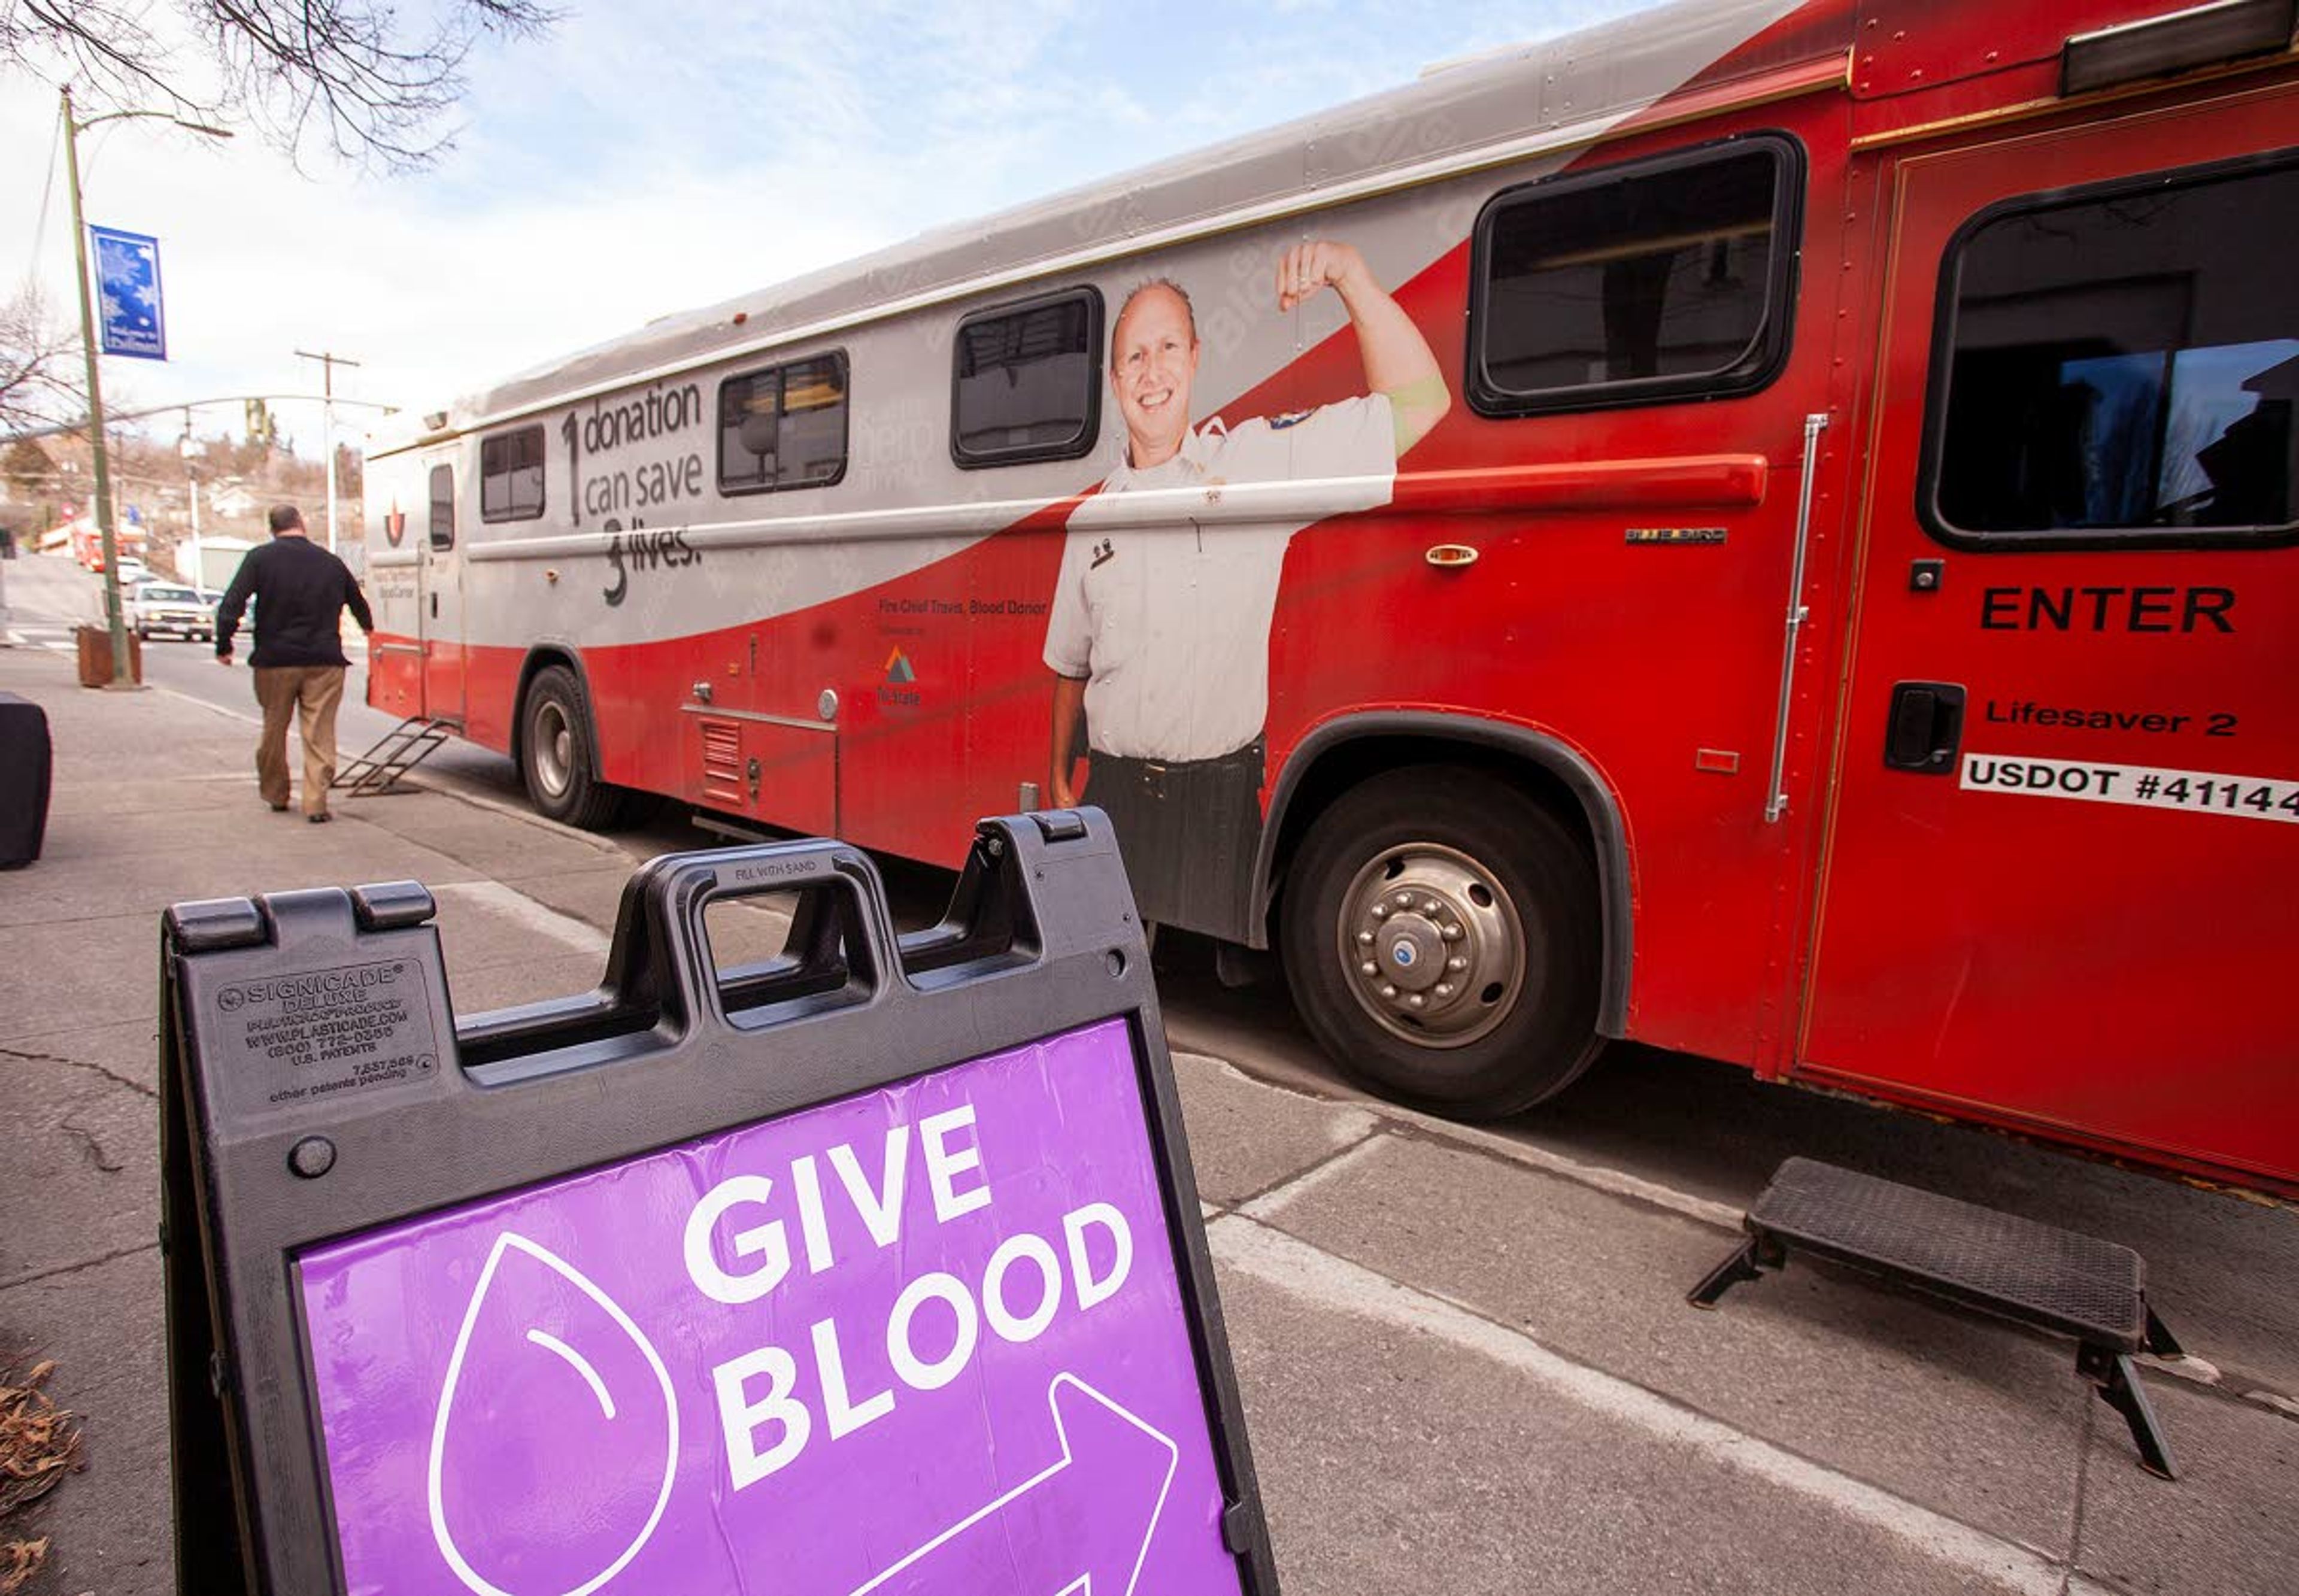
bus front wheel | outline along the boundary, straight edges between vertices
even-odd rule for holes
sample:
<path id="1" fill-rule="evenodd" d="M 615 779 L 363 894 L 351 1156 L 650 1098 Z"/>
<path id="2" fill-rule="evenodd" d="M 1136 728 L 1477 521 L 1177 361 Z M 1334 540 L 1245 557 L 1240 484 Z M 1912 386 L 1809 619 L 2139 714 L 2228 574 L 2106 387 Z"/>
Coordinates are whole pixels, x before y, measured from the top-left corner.
<path id="1" fill-rule="evenodd" d="M 597 778 L 593 730 L 585 698 L 575 673 L 561 665 L 550 665 L 536 672 L 529 686 L 522 711 L 520 766 L 524 786 L 535 808 L 550 819 L 587 829 L 601 828 L 611 820 L 618 808 L 618 791 Z"/>
<path id="2" fill-rule="evenodd" d="M 1385 1095 L 1431 1111 L 1462 1118 L 1500 1118 L 1552 1096 L 1581 1074 L 1603 1045 L 1595 1027 L 1601 970 L 1600 909 L 1594 863 L 1578 839 L 1531 797 L 1480 770 L 1423 766 L 1377 776 L 1347 793 L 1315 820 L 1289 872 L 1281 937 L 1286 972 L 1305 1025 L 1337 1063 Z"/>

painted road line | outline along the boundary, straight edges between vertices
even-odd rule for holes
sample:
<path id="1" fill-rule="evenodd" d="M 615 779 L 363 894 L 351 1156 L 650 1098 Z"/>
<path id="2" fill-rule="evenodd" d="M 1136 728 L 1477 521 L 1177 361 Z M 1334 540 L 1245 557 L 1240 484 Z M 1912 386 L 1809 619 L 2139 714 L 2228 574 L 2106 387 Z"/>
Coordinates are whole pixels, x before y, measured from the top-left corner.
<path id="1" fill-rule="evenodd" d="M 261 726 L 261 714 L 230 708 L 198 695 L 161 684 L 148 681 L 143 684 L 145 688 L 196 706 L 222 717 L 257 726 Z"/>
<path id="2" fill-rule="evenodd" d="M 610 935 L 591 924 L 554 909 L 498 880 L 483 880 L 444 883 L 430 888 L 436 899 L 466 902 L 506 919 L 524 930 L 558 943 L 575 953 L 603 955 L 610 945 Z"/>
<path id="3" fill-rule="evenodd" d="M 2069 1570 L 2043 1554 L 1812 1461 L 1627 1381 L 1565 1358 L 1528 1335 L 1490 1321 L 1450 1301 L 1407 1285 L 1234 1213 L 1214 1221 L 1208 1233 L 1216 1262 L 1316 1308 L 1423 1334 L 1530 1378 L 1568 1401 L 1715 1464 L 1784 1489 L 1840 1517 L 1888 1534 L 1971 1582 L 2028 1596 L 2110 1596 L 2108 1589 Z"/>
<path id="4" fill-rule="evenodd" d="M 610 840 L 548 818 L 522 804 L 508 802 L 463 786 L 459 777 L 418 768 L 401 777 L 406 786 L 427 792 L 581 843 L 614 862 L 630 864 L 638 858 Z"/>
<path id="5" fill-rule="evenodd" d="M 1199 1052 L 1174 1052 L 1176 1060 L 1191 1060 L 1210 1064 L 1241 1081 L 1326 1107 L 1354 1107 L 1393 1125 L 1408 1126 L 1438 1141 L 1480 1151 L 1519 1166 L 1572 1181 L 1592 1189 L 1656 1207 L 1721 1230 L 1739 1234 L 1743 1212 L 1730 1205 L 1675 1189 L 1623 1170 L 1586 1163 L 1510 1137 L 1368 1097 L 1328 1097 L 1257 1076 L 1218 1056 Z"/>
<path id="6" fill-rule="evenodd" d="M 1265 1223 L 1271 1221 L 1296 1201 L 1368 1160 L 1392 1138 L 1372 1128 L 1373 1116 L 1364 1116 L 1368 1122 L 1367 1135 L 1335 1153 L 1243 1203 L 1237 1211 Z"/>

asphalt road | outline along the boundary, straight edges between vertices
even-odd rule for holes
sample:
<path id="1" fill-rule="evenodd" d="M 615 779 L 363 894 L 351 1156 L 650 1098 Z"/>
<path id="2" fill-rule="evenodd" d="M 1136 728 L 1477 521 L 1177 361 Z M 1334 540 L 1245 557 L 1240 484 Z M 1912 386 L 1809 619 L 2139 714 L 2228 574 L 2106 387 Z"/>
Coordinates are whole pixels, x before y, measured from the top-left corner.
<path id="1" fill-rule="evenodd" d="M 71 629 L 79 623 L 100 624 L 104 616 L 101 582 L 64 555 L 22 556 L 5 566 L 6 597 L 15 632 L 27 642 L 69 647 Z M 228 668 L 217 665 L 209 643 L 155 636 L 142 644 L 145 682 L 235 715 L 256 714 L 252 681 L 245 664 L 251 641 L 243 633 L 237 649 L 239 663 Z M 426 769 L 510 799 L 521 796 L 515 769 L 508 761 L 468 744 L 452 742 L 433 755 Z M 338 743 L 346 756 L 369 748 L 396 724 L 396 719 L 365 706 L 365 652 L 354 644 L 348 649 L 353 662 L 338 717 Z"/>
<path id="2" fill-rule="evenodd" d="M 1824 1159 L 2125 1243 L 2148 1260 L 2150 1295 L 2190 1348 L 2217 1367 L 2230 1391 L 2263 1392 L 2299 1406 L 2299 1220 L 2292 1209 L 2076 1155 L 2021 1138 L 1800 1088 L 1763 1084 L 1737 1066 L 1632 1044 L 1615 1044 L 1585 1078 L 1557 1100 L 1490 1129 L 1506 1143 L 1693 1201 L 1747 1208 L 1785 1157 Z M 1342 1101 L 1361 1095 L 1306 1036 L 1276 977 L 1237 991 L 1216 979 L 1211 946 L 1199 938 L 1167 935 L 1157 949 L 1161 993 L 1174 1045 L 1223 1059 L 1255 1077 Z M 62 645 L 72 621 L 101 614 L 96 582 L 66 558 L 22 558 L 7 567 L 7 594 L 20 640 Z M 154 640 L 144 646 L 145 682 L 226 713 L 253 718 L 254 707 L 245 668 L 220 669 L 205 644 Z M 452 741 L 424 765 L 427 777 L 505 803 L 525 804 L 516 769 L 504 756 Z M 938 919 L 951 878 L 946 871 L 888 860 L 884 869 L 898 917 L 909 927 Z M 721 841 L 696 829 L 685 810 L 674 805 L 646 825 L 614 839 L 634 860 Z M 345 755 L 368 746 L 395 721 L 364 706 L 364 665 L 356 658 L 338 727 Z"/>

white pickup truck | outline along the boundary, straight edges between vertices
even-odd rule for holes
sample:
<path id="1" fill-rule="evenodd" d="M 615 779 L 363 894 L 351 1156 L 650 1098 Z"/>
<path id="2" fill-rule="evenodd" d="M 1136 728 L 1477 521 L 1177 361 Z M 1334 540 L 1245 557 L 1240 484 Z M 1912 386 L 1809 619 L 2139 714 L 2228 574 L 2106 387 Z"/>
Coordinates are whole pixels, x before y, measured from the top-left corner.
<path id="1" fill-rule="evenodd" d="M 203 641 L 212 637 L 215 625 L 215 600 L 186 585 L 146 580 L 135 586 L 127 602 L 127 620 L 139 637 L 148 639 L 159 632 Z"/>

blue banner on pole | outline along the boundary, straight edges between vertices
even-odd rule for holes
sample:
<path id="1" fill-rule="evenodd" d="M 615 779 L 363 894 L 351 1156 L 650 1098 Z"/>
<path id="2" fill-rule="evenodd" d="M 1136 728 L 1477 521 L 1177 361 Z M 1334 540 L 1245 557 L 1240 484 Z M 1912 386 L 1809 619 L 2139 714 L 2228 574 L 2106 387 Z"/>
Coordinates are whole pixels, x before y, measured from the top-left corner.
<path id="1" fill-rule="evenodd" d="M 101 300 L 101 350 L 107 354 L 154 360 L 167 359 L 158 245 L 155 237 L 90 225 L 89 230 L 95 254 L 95 272 Z"/>

